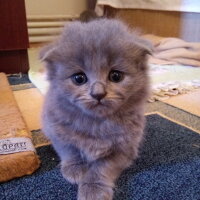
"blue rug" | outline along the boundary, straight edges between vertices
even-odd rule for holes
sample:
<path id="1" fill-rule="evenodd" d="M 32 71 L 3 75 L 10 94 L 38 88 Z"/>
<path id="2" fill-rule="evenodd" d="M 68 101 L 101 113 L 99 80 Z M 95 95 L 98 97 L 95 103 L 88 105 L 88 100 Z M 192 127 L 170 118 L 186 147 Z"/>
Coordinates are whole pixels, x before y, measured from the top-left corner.
<path id="1" fill-rule="evenodd" d="M 200 135 L 188 129 L 159 116 L 160 115 L 151 115 L 147 117 L 146 138 L 142 148 L 140 156 L 132 167 L 124 171 L 118 180 L 115 190 L 115 195 L 114 200 L 200 200 Z M 59 159 L 51 146 L 44 146 L 37 149 L 38 155 L 40 156 L 42 163 L 40 169 L 32 175 L 10 181 L 10 182 L 0 184 L 0 200 L 76 200 L 77 186 L 69 183 L 63 179 L 59 170 Z"/>
<path id="2" fill-rule="evenodd" d="M 10 85 L 16 85 L 20 84 L 31 83 L 29 79 L 27 74 L 11 74 L 13 75 L 8 75 L 8 81 Z"/>

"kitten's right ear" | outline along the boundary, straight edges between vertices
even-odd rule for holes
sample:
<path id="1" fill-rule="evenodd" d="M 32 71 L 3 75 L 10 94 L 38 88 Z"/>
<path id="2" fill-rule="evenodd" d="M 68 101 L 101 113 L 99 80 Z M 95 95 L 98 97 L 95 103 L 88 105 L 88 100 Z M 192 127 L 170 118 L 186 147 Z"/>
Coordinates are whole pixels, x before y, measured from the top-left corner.
<path id="1" fill-rule="evenodd" d="M 55 65 L 55 60 L 56 54 L 55 56 L 56 48 L 54 44 L 50 44 L 48 45 L 43 47 L 40 52 L 39 55 L 39 59 L 43 62 L 45 62 L 45 66 L 47 70 L 47 79 L 49 80 L 53 80 L 54 76 L 55 77 L 57 69 Z"/>
<path id="2" fill-rule="evenodd" d="M 53 57 L 53 55 L 56 49 L 56 48 L 54 44 L 50 44 L 45 46 L 40 50 L 39 55 L 39 59 L 42 61 L 48 62 L 52 60 L 53 60 L 54 55 Z"/>

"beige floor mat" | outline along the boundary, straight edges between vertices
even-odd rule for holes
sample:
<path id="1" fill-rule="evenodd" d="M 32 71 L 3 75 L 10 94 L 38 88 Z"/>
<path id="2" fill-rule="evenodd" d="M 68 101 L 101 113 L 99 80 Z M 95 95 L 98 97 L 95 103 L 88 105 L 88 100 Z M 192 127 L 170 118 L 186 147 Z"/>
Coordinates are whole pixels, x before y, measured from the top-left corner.
<path id="1" fill-rule="evenodd" d="M 32 138 L 30 133 L 26 126 L 23 118 L 20 112 L 10 87 L 5 74 L 0 73 L 0 182 L 8 181 L 14 178 L 19 177 L 33 173 L 39 166 L 39 160 L 32 143 Z"/>
<path id="2" fill-rule="evenodd" d="M 163 102 L 171 105 L 181 109 L 198 116 L 200 117 L 200 90 L 197 90 L 197 91 L 186 94 L 175 96 L 163 101 Z"/>
<path id="3" fill-rule="evenodd" d="M 43 100 L 44 97 L 43 96 L 39 91 L 37 88 L 33 88 L 29 89 L 16 91 L 13 92 L 16 100 L 17 102 L 22 115 L 29 129 L 30 130 L 34 130 L 41 129 L 41 122 L 40 118 Z"/>

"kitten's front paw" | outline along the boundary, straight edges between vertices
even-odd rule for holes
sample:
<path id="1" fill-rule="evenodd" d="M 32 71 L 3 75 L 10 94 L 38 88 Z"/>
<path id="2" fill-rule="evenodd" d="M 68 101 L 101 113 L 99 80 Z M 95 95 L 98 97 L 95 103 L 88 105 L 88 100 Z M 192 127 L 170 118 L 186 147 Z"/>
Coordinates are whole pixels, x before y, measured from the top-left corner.
<path id="1" fill-rule="evenodd" d="M 112 200 L 113 194 L 113 189 L 111 187 L 98 183 L 84 183 L 79 185 L 78 194 L 78 200 Z"/>
<path id="2" fill-rule="evenodd" d="M 84 176 L 88 169 L 88 165 L 87 164 L 82 162 L 80 163 L 69 163 L 65 161 L 62 161 L 61 166 L 61 172 L 64 178 L 69 181 L 69 182 L 73 184 L 76 183 L 76 184 L 80 183 L 83 177 Z"/>

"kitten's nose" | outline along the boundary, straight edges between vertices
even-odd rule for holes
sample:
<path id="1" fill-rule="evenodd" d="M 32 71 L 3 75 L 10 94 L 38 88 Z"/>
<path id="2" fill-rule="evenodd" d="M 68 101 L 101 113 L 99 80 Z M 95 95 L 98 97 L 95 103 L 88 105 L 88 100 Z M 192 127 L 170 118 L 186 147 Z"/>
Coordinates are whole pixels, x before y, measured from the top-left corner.
<path id="1" fill-rule="evenodd" d="M 97 82 L 93 84 L 92 87 L 90 95 L 95 99 L 99 101 L 105 97 L 107 93 L 105 90 L 105 88 L 103 84 L 99 82 Z"/>
<path id="2" fill-rule="evenodd" d="M 91 96 L 95 99 L 99 101 L 105 97 L 106 95 L 106 93 L 101 93 L 97 94 L 91 94 Z"/>

